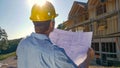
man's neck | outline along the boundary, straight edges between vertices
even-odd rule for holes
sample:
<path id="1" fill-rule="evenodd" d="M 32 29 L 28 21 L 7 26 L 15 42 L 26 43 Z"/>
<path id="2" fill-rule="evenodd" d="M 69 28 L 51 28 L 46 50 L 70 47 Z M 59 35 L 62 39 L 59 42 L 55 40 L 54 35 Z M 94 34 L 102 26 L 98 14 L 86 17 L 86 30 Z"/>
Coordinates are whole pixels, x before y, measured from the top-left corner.
<path id="1" fill-rule="evenodd" d="M 49 36 L 49 33 L 47 33 L 35 32 L 35 33 L 39 34 L 43 34 L 47 36 Z"/>

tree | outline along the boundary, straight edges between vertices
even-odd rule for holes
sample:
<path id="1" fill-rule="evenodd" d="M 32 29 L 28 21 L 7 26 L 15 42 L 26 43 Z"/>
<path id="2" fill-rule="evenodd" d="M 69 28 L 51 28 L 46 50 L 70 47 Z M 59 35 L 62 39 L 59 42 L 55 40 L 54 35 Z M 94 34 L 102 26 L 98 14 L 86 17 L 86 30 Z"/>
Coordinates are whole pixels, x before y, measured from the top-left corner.
<path id="1" fill-rule="evenodd" d="M 0 42 L 0 50 L 4 50 L 8 48 L 7 47 L 8 45 L 6 40 L 4 39 L 3 38 Z"/>
<path id="2" fill-rule="evenodd" d="M 64 30 L 66 26 L 62 23 L 58 25 L 57 29 L 61 29 Z"/>
<path id="3" fill-rule="evenodd" d="M 7 49 L 8 44 L 7 41 L 7 34 L 4 29 L 3 30 L 0 26 L 0 50 L 3 50 Z"/>
<path id="4" fill-rule="evenodd" d="M 5 54 L 13 52 L 15 52 L 17 48 L 18 44 L 22 38 L 18 39 L 8 40 L 8 47 L 7 45 L 6 49 L 1 48 L 3 49 L 1 51 L 0 49 L 0 54 Z M 2 46 L 5 47 L 5 46 L 6 45 Z"/>

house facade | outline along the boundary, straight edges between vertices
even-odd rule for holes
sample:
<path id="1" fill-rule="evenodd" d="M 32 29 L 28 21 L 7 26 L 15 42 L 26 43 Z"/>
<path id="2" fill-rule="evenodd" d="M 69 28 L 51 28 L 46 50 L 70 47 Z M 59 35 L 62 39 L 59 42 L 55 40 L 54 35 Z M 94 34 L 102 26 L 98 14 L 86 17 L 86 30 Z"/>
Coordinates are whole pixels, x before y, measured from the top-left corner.
<path id="1" fill-rule="evenodd" d="M 107 65 L 115 65 L 115 64 L 120 62 L 120 0 L 88 0 L 88 2 L 86 3 L 79 2 L 75 1 L 70 11 L 68 16 L 68 20 L 63 23 L 66 27 L 65 30 L 69 30 L 74 31 L 76 32 L 81 31 L 87 32 L 92 31 L 93 33 L 92 47 L 95 51 L 95 57 L 94 61 L 98 64 Z"/>

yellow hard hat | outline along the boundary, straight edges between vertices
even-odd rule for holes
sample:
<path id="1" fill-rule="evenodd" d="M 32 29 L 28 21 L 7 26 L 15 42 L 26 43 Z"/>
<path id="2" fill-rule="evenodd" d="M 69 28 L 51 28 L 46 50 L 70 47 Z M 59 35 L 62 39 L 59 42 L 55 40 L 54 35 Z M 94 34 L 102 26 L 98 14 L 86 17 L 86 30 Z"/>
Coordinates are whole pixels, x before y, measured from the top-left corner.
<path id="1" fill-rule="evenodd" d="M 56 14 L 54 7 L 50 2 L 46 1 L 46 3 L 45 4 L 41 6 L 36 4 L 34 5 L 33 6 L 31 12 L 30 20 L 31 19 L 33 21 L 47 21 L 55 18 L 58 14 Z"/>

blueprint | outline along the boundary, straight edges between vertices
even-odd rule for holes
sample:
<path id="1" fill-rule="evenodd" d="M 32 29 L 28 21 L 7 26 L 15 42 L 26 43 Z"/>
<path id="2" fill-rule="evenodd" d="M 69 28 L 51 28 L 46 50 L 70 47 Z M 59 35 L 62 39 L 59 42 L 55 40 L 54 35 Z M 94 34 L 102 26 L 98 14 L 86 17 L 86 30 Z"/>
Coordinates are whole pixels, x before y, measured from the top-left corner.
<path id="1" fill-rule="evenodd" d="M 69 57 L 78 65 L 80 64 L 86 59 L 87 55 L 88 48 L 91 47 L 92 33 L 93 32 L 76 32 L 66 31 L 57 29 L 53 29 L 55 30 L 50 34 L 50 38 L 52 42 L 56 45 L 57 45 L 62 48 L 64 48 L 64 49 Z"/>

